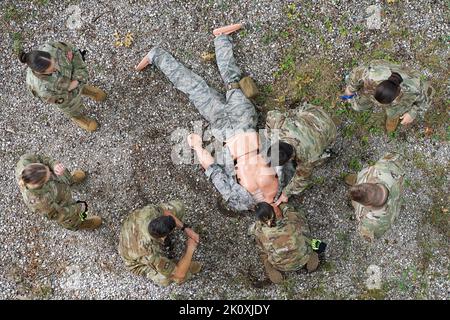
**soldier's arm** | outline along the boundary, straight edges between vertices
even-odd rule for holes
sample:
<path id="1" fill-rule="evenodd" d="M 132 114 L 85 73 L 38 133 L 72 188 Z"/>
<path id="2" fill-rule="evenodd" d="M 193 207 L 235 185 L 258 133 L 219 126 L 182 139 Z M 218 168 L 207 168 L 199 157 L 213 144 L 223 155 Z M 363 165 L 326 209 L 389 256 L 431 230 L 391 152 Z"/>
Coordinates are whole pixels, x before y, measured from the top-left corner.
<path id="1" fill-rule="evenodd" d="M 189 270 L 192 259 L 197 246 L 197 244 L 194 239 L 188 238 L 187 243 L 186 251 L 185 253 L 178 263 L 174 269 L 171 277 L 175 282 L 180 283 L 184 281 Z"/>
<path id="2" fill-rule="evenodd" d="M 310 178 L 312 171 L 312 165 L 299 164 L 296 169 L 296 173 L 295 174 L 283 191 L 287 197 L 298 194 L 305 190 L 309 186 L 310 182 Z"/>
<path id="3" fill-rule="evenodd" d="M 71 48 L 73 55 L 72 65 L 73 67 L 72 80 L 76 80 L 81 84 L 86 84 L 88 81 L 88 73 L 87 66 L 83 60 L 80 52 L 77 47 L 71 46 Z"/>
<path id="4" fill-rule="evenodd" d="M 363 88 L 364 86 L 364 79 L 368 71 L 367 67 L 363 65 L 355 68 L 350 74 L 347 80 L 347 89 L 351 91 L 353 93 L 357 92 Z"/>
<path id="5" fill-rule="evenodd" d="M 413 103 L 411 109 L 407 112 L 411 117 L 413 120 L 418 119 L 423 119 L 424 116 L 430 105 L 430 104 L 424 92 L 422 91 L 421 93 L 417 95 L 416 99 Z"/>

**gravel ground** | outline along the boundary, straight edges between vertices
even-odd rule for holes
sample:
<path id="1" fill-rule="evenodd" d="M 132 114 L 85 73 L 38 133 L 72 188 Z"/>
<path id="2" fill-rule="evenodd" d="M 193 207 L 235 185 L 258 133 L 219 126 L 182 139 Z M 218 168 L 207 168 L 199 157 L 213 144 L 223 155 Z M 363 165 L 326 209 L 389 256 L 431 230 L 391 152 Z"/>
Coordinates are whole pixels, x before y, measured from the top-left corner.
<path id="1" fill-rule="evenodd" d="M 179 165 L 171 163 L 172 133 L 177 127 L 192 130 L 201 117 L 184 95 L 176 91 L 159 72 L 134 73 L 133 66 L 154 44 L 159 44 L 203 77 L 213 86 L 223 91 L 223 87 L 215 64 L 202 62 L 200 54 L 213 49 L 212 28 L 241 21 L 247 24 L 246 32 L 235 35 L 235 52 L 239 65 L 262 85 L 271 84 L 291 41 L 280 36 L 268 42 L 267 37 L 288 27 L 287 1 L 258 0 L 224 1 L 193 0 L 111 1 L 6 1 L 0 3 L 3 20 L 1 36 L 0 95 L 1 184 L 0 217 L 0 299 L 7 299 L 274 299 L 359 299 L 380 297 L 387 299 L 449 299 L 449 237 L 426 220 L 432 204 L 430 178 L 415 165 L 414 154 L 422 154 L 429 164 L 446 168 L 442 173 L 445 181 L 439 192 L 448 200 L 448 143 L 412 136 L 399 139 L 371 135 L 365 153 L 359 155 L 355 139 L 339 136 L 335 148 L 338 155 L 314 174 L 323 181 L 293 201 L 302 203 L 314 234 L 329 244 L 325 261 L 313 275 L 302 271 L 285 274 L 288 279 L 281 287 L 264 283 L 265 275 L 253 242 L 246 234 L 252 216 L 233 217 L 222 213 L 216 204 L 218 194 L 206 180 L 198 165 Z M 187 207 L 187 221 L 200 229 L 202 243 L 195 254 L 195 259 L 204 262 L 204 271 L 183 286 L 158 287 L 127 272 L 117 253 L 118 237 L 122 220 L 133 210 L 149 203 L 156 203 L 176 198 L 183 199 Z M 297 30 L 295 35 L 303 41 L 304 60 L 316 56 L 328 57 L 343 71 L 355 36 L 360 38 L 363 46 L 368 47 L 385 36 L 388 29 L 407 26 L 411 34 L 421 34 L 427 42 L 449 35 L 449 8 L 445 0 L 403 1 L 391 5 L 381 2 L 383 24 L 381 30 L 361 31 L 343 36 L 336 23 L 327 29 L 319 20 L 326 16 L 349 29 L 364 22 L 366 8 L 376 1 L 292 1 L 305 23 L 319 30 L 330 47 L 324 51 L 313 34 Z M 105 89 L 109 95 L 108 100 L 100 104 L 85 101 L 91 115 L 97 118 L 102 127 L 95 134 L 88 134 L 77 128 L 60 113 L 32 98 L 25 88 L 25 70 L 12 53 L 12 32 L 21 32 L 25 48 L 31 49 L 48 40 L 65 40 L 87 50 L 91 82 Z M 88 200 L 92 213 L 98 213 L 104 220 L 103 226 L 95 232 L 73 232 L 64 230 L 27 210 L 14 179 L 14 166 L 24 152 L 41 152 L 58 159 L 69 168 L 81 168 L 89 172 L 89 180 L 75 190 L 76 198 Z M 392 230 L 381 240 L 369 245 L 359 237 L 340 173 L 349 171 L 348 162 L 357 154 L 363 165 L 379 158 L 387 151 L 397 151 L 405 155 L 405 168 L 409 181 L 421 187 L 405 189 L 405 206 Z M 405 62 L 433 77 L 433 71 L 413 60 L 415 50 L 406 42 L 396 43 L 395 51 L 401 51 Z M 380 267 L 383 286 L 375 295 L 366 289 L 367 269 L 372 264 Z M 74 4 L 81 8 L 82 26 L 78 31 L 67 28 L 68 7 Z M 135 40 L 130 48 L 114 46 L 115 31 L 122 35 L 132 31 Z M 442 57 L 442 68 L 448 71 L 449 47 L 432 53 Z M 184 246 L 181 241 L 175 248 L 179 255 Z M 12 5 L 19 14 L 10 18 Z"/>

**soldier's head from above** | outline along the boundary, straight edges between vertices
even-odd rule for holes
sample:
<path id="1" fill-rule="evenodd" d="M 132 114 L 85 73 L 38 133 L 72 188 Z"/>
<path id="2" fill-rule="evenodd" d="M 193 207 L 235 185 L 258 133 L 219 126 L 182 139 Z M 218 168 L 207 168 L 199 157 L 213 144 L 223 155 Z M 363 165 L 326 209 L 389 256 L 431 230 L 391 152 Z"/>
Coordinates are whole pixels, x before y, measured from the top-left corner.
<path id="1" fill-rule="evenodd" d="M 388 198 L 389 192 L 387 188 L 384 185 L 375 183 L 361 183 L 363 184 L 358 184 L 354 186 L 350 189 L 350 197 L 352 200 L 357 202 L 364 206 L 372 207 L 376 208 L 381 207 L 385 204 Z"/>
<path id="2" fill-rule="evenodd" d="M 50 178 L 51 172 L 49 168 L 43 164 L 39 163 L 34 163 L 27 165 L 24 169 L 21 174 L 21 181 L 30 189 L 37 189 L 43 186 Z"/>
<path id="3" fill-rule="evenodd" d="M 19 59 L 22 63 L 26 63 L 34 72 L 41 74 L 51 74 L 56 71 L 56 63 L 55 61 L 48 52 L 35 50 L 28 53 L 22 51 L 19 55 Z"/>
<path id="4" fill-rule="evenodd" d="M 150 222 L 148 226 L 148 230 L 150 234 L 153 238 L 158 239 L 164 240 L 166 236 L 170 234 L 175 228 L 176 227 L 176 223 L 174 218 L 170 216 L 161 216 L 154 219 Z"/>
<path id="5" fill-rule="evenodd" d="M 270 227 L 274 227 L 276 223 L 276 216 L 272 206 L 269 203 L 265 202 L 261 202 L 256 205 L 255 214 L 256 212 L 256 218 L 260 221 L 264 223 L 268 226 Z"/>
<path id="6" fill-rule="evenodd" d="M 377 101 L 382 104 L 389 104 L 395 100 L 400 93 L 401 89 L 400 85 L 403 81 L 403 79 L 399 73 L 393 72 L 387 80 L 383 81 L 376 87 L 374 96 Z"/>
<path id="7" fill-rule="evenodd" d="M 285 164 L 295 156 L 294 147 L 286 142 L 280 141 L 277 143 L 275 143 L 270 146 L 267 152 L 267 156 L 270 162 L 269 164 L 274 167 L 277 166 L 282 166 Z"/>

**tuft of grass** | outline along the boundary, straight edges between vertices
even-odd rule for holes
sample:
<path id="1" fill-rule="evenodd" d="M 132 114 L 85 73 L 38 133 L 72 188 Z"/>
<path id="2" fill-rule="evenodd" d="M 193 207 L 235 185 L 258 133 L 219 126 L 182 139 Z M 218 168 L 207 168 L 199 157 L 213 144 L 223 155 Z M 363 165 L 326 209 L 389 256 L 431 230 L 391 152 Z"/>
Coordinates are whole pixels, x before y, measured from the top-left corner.
<path id="1" fill-rule="evenodd" d="M 3 14 L 3 20 L 7 22 L 12 21 L 10 20 L 15 20 L 19 19 L 20 15 L 20 11 L 19 10 L 16 6 L 11 4 L 7 6 Z"/>
<path id="2" fill-rule="evenodd" d="M 351 170 L 355 172 L 359 172 L 362 168 L 362 165 L 357 157 L 353 157 L 349 163 L 348 165 Z"/>
<path id="3" fill-rule="evenodd" d="M 12 49 L 15 55 L 18 55 L 23 49 L 23 37 L 21 33 L 19 32 L 15 32 L 13 33 L 12 34 L 13 44 L 13 48 Z"/>

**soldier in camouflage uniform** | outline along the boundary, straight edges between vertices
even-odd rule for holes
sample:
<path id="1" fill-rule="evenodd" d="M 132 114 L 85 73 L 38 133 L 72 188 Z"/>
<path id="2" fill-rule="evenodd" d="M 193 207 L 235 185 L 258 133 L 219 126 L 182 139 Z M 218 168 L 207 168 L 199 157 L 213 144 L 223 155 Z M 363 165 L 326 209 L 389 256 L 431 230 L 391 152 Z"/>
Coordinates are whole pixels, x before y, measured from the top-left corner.
<path id="1" fill-rule="evenodd" d="M 323 163 L 330 155 L 329 149 L 336 139 L 337 134 L 337 130 L 336 126 L 329 115 L 320 107 L 306 103 L 296 108 L 283 112 L 277 110 L 273 110 L 268 112 L 266 120 L 266 127 L 267 133 L 271 140 L 275 139 L 293 146 L 294 155 L 292 160 L 282 164 L 282 168 L 277 172 L 280 180 L 280 187 L 287 197 L 301 193 L 310 183 L 309 178 L 312 172 L 313 168 Z M 276 159 L 271 163 L 277 163 Z M 271 146 L 269 152 L 273 151 Z"/>
<path id="2" fill-rule="evenodd" d="M 20 61 L 28 65 L 26 80 L 28 88 L 34 96 L 40 98 L 43 102 L 52 104 L 59 108 L 64 114 L 82 128 L 90 132 L 95 131 L 98 125 L 96 121 L 87 117 L 82 114 L 84 107 L 80 97 L 84 95 L 89 97 L 96 101 L 104 101 L 107 94 L 98 88 L 87 84 L 88 80 L 88 71 L 82 55 L 80 51 L 72 45 L 61 42 L 50 42 L 40 47 L 39 50 L 26 53 L 22 52 L 19 57 Z"/>
<path id="3" fill-rule="evenodd" d="M 218 28 L 213 32 L 216 36 L 214 41 L 217 63 L 221 75 L 227 87 L 226 97 L 207 85 L 206 81 L 177 61 L 169 53 L 158 47 L 153 48 L 135 68 L 141 70 L 148 65 L 152 64 L 164 73 L 177 89 L 187 94 L 190 100 L 201 114 L 210 123 L 212 135 L 227 148 L 219 151 L 223 153 L 224 159 L 223 164 L 213 158 L 201 145 L 201 138 L 197 135 L 191 135 L 188 141 L 191 146 L 197 153 L 198 158 L 205 169 L 205 174 L 213 183 L 231 209 L 237 211 L 252 210 L 257 202 L 264 201 L 272 203 L 278 189 L 278 184 L 275 172 L 260 155 L 259 149 L 258 133 L 256 132 L 257 114 L 254 106 L 250 100 L 245 96 L 238 83 L 242 74 L 234 59 L 231 39 L 228 34 L 240 28 L 241 24 Z M 236 168 L 245 168 L 247 172 L 239 172 Z M 195 147 L 190 141 L 196 140 Z M 257 181 L 258 177 L 265 181 Z M 236 159 L 236 166 L 232 163 Z"/>
<path id="4" fill-rule="evenodd" d="M 81 183 L 85 178 L 85 174 L 82 170 L 77 170 L 72 174 L 59 162 L 45 156 L 34 154 L 25 154 L 20 159 L 16 167 L 16 179 L 25 202 L 31 211 L 43 215 L 50 220 L 54 220 L 63 227 L 70 230 L 87 229 L 94 229 L 100 226 L 101 222 L 101 218 L 96 216 L 87 217 L 87 206 L 86 202 L 74 201 L 72 197 L 71 188 L 72 185 Z"/>
<path id="5" fill-rule="evenodd" d="M 166 286 L 173 282 L 180 284 L 187 280 L 194 274 L 199 272 L 201 268 L 201 264 L 191 259 L 199 241 L 199 236 L 187 225 L 182 222 L 185 212 L 185 206 L 179 201 L 173 201 L 157 205 L 148 205 L 131 213 L 125 220 L 121 228 L 120 239 L 118 250 L 120 255 L 125 263 L 127 268 L 133 273 L 147 278 L 162 286 Z M 166 238 L 176 227 L 184 231 L 187 237 L 187 246 L 185 254 L 178 263 L 166 257 L 163 252 L 162 247 Z"/>
<path id="6" fill-rule="evenodd" d="M 388 153 L 372 166 L 365 168 L 357 174 L 350 175 L 346 177 L 346 182 L 351 185 L 350 195 L 355 211 L 356 218 L 359 222 L 359 232 L 365 238 L 371 241 L 382 236 L 386 231 L 390 229 L 394 221 L 399 214 L 402 202 L 403 182 L 404 173 L 399 154 Z"/>
<path id="7" fill-rule="evenodd" d="M 280 271 L 295 271 L 300 269 L 305 266 L 310 273 L 318 268 L 319 261 L 318 254 L 324 250 L 324 246 L 320 246 L 320 251 L 316 244 L 319 240 L 311 238 L 309 228 L 304 214 L 300 209 L 288 204 L 282 204 L 280 207 L 283 213 L 283 218 L 277 219 L 271 206 L 266 203 L 258 203 L 256 210 L 256 215 L 258 219 L 249 229 L 249 234 L 254 236 L 261 254 L 261 258 L 264 264 L 266 272 L 272 282 L 279 283 L 284 279 Z"/>
<path id="8" fill-rule="evenodd" d="M 370 108 L 374 105 L 378 105 L 385 109 L 386 115 L 386 129 L 388 133 L 395 131 L 400 120 L 402 125 L 410 123 L 417 119 L 422 117 L 429 107 L 434 91 L 429 82 L 422 79 L 419 73 L 396 64 L 381 60 L 374 60 L 367 64 L 355 68 L 347 78 L 347 88 L 345 93 L 348 95 L 345 99 L 349 98 L 352 108 L 357 111 L 362 111 Z"/>

